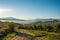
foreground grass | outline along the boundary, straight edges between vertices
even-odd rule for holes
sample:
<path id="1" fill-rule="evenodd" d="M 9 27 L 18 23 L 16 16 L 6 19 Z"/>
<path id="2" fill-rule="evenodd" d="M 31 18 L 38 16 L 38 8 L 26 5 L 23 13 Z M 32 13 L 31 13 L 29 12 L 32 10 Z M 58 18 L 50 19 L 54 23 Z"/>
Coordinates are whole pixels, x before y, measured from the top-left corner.
<path id="1" fill-rule="evenodd" d="M 24 29 L 20 29 L 16 31 L 24 33 L 31 35 L 35 37 L 35 40 L 60 40 L 60 33 L 50 32 L 37 30 L 30 30 Z M 7 36 L 2 39 L 4 40 L 11 40 L 14 36 L 15 38 L 16 33 L 11 33 L 13 34 L 8 34 Z"/>
<path id="2" fill-rule="evenodd" d="M 9 34 L 5 37 L 4 36 L 3 40 L 11 40 L 16 34 L 17 33 L 13 33 Z"/>
<path id="3" fill-rule="evenodd" d="M 32 30 L 20 29 L 21 30 L 19 31 L 24 33 L 29 34 L 36 37 L 35 40 L 44 40 L 44 38 L 47 40 L 60 40 L 60 33 L 50 32 L 37 30 Z"/>

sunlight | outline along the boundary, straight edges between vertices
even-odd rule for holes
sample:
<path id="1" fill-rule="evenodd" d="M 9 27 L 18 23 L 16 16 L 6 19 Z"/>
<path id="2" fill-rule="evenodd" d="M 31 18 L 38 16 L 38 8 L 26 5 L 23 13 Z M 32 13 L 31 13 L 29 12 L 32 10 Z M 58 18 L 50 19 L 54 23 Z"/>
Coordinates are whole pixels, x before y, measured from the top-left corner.
<path id="1" fill-rule="evenodd" d="M 11 9 L 0 9 L 0 13 L 4 12 L 8 12 L 13 10 Z"/>

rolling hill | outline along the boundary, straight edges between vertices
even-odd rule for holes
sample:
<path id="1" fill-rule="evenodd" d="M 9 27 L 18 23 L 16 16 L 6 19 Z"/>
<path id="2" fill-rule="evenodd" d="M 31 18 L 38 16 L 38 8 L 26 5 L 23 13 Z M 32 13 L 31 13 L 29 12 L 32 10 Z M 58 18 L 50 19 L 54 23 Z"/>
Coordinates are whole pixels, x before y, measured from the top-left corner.
<path id="1" fill-rule="evenodd" d="M 26 24 L 39 22 L 46 22 L 49 21 L 47 22 L 52 21 L 59 21 L 60 23 L 60 19 L 52 19 L 54 18 L 44 19 L 39 18 L 28 20 L 20 19 L 12 17 L 9 17 L 5 18 L 0 18 L 0 21 L 6 22 L 6 21 L 19 23 Z"/>

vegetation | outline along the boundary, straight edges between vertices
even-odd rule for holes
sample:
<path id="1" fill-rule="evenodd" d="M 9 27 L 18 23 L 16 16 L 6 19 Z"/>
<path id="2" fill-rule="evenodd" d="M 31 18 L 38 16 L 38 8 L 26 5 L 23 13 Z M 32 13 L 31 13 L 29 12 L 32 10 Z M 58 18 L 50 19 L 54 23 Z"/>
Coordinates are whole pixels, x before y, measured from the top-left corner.
<path id="1" fill-rule="evenodd" d="M 10 40 L 17 34 L 15 33 L 11 33 L 13 34 L 8 34 L 7 36 L 2 39 L 3 40 Z"/>
<path id="2" fill-rule="evenodd" d="M 37 22 L 39 23 L 26 24 L 20 24 L 12 22 L 0 22 L 0 40 L 10 40 L 14 37 L 19 33 L 28 34 L 34 37 L 34 40 L 41 40 L 39 39 L 44 40 L 44 38 L 47 40 L 60 40 L 60 22 L 56 21 L 52 21 L 54 22 L 39 22 L 41 23 Z"/>

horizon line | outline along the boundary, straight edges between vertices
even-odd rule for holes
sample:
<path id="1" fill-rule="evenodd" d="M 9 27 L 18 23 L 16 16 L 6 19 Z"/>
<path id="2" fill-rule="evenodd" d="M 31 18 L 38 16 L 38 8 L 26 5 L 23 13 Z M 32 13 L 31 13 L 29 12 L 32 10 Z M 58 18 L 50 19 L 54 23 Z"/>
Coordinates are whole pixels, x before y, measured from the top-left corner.
<path id="1" fill-rule="evenodd" d="M 48 17 L 42 18 L 44 17 L 39 17 L 35 18 L 30 18 L 30 20 L 33 19 L 60 19 L 60 18 L 55 18 L 51 17 L 53 18 Z M 29 18 L 26 19 L 24 18 L 12 17 L 0 17 L 1 18 L 15 18 L 20 19 L 29 20 Z"/>

